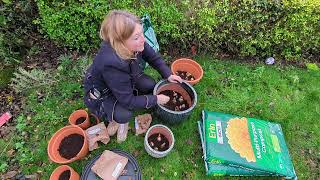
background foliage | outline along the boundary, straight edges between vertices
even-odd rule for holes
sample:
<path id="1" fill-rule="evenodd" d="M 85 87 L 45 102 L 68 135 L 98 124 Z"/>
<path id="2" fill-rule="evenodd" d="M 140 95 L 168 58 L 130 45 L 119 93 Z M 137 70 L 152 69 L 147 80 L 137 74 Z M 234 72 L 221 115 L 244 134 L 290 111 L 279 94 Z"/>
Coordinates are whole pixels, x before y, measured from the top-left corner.
<path id="1" fill-rule="evenodd" d="M 183 0 L 174 2 L 167 0 L 141 1 L 133 0 L 122 1 L 116 0 L 111 3 L 105 0 L 81 1 L 70 0 L 62 2 L 57 0 L 52 1 L 36 0 L 41 17 L 38 21 L 41 25 L 45 34 L 69 47 L 84 50 L 91 48 L 97 48 L 100 41 L 98 36 L 99 26 L 103 18 L 110 9 L 126 9 L 140 16 L 146 13 L 150 14 L 160 42 L 162 47 L 169 47 L 173 43 L 177 50 L 187 51 L 192 44 L 196 44 L 201 52 L 221 53 L 225 53 L 242 57 L 252 57 L 263 58 L 271 56 L 292 61 L 304 59 L 315 61 L 319 61 L 320 50 L 320 27 L 319 23 L 320 17 L 320 1 L 281 0 L 277 1 L 257 0 L 221 0 L 215 1 Z"/>
<path id="2" fill-rule="evenodd" d="M 21 60 L 21 56 L 25 54 L 28 48 L 32 47 L 33 41 L 32 33 L 36 31 L 37 27 L 31 22 L 38 17 L 37 8 L 34 1 L 26 1 L 8 0 L 4 0 L 0 2 L 1 6 L 0 11 L 0 28 L 1 32 L 0 37 L 0 70 L 2 65 L 11 65 L 19 63 Z"/>

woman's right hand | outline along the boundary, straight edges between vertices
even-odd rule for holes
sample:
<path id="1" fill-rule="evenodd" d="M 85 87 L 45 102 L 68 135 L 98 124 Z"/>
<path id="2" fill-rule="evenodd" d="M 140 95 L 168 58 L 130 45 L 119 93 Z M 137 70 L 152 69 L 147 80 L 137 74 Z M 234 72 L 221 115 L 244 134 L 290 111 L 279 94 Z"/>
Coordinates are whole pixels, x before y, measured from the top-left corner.
<path id="1" fill-rule="evenodd" d="M 166 104 L 170 99 L 170 97 L 162 94 L 158 95 L 157 96 L 157 103 L 161 105 Z"/>

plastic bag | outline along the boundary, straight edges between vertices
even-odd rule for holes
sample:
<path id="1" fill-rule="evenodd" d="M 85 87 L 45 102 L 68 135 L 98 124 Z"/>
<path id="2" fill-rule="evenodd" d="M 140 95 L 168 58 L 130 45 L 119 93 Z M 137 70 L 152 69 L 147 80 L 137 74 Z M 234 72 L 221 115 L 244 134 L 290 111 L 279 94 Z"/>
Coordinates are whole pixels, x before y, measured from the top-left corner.
<path id="1" fill-rule="evenodd" d="M 150 16 L 147 14 L 145 14 L 145 15 L 141 17 L 141 21 L 143 26 L 144 34 L 146 42 L 157 52 L 159 51 L 159 45 L 157 40 L 156 35 L 151 23 Z M 139 64 L 142 69 L 143 69 L 149 65 L 144 60 L 139 63 Z"/>

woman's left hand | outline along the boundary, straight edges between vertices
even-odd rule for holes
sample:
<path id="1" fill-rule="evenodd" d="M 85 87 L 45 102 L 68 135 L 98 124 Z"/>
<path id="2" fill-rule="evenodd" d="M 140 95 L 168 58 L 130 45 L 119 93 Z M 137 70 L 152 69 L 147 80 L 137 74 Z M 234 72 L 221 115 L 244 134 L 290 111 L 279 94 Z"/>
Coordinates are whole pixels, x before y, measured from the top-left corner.
<path id="1" fill-rule="evenodd" d="M 182 83 L 183 81 L 181 77 L 176 75 L 171 75 L 168 77 L 168 81 L 170 82 L 177 83 L 177 82 Z"/>

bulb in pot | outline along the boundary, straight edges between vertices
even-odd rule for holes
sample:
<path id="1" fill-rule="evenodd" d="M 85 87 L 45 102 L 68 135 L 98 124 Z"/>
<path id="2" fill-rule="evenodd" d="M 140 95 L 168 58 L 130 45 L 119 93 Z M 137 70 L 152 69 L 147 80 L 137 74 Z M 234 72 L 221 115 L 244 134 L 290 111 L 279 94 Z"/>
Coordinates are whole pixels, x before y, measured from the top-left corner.
<path id="1" fill-rule="evenodd" d="M 178 100 L 180 101 L 178 102 L 182 102 L 183 101 L 183 97 L 181 95 Z"/>
<path id="2" fill-rule="evenodd" d="M 172 101 L 174 104 L 177 102 L 176 98 L 173 98 Z"/>
<path id="3" fill-rule="evenodd" d="M 162 139 L 160 135 L 161 134 L 158 134 L 157 141 L 159 141 L 159 143 Z"/>
<path id="4" fill-rule="evenodd" d="M 174 97 L 178 95 L 177 94 L 174 90 L 173 92 L 173 95 Z"/>
<path id="5" fill-rule="evenodd" d="M 154 145 L 154 144 L 151 140 L 150 143 L 149 143 L 152 148 Z"/>
<path id="6" fill-rule="evenodd" d="M 163 145 L 162 143 L 160 147 L 163 148 L 165 147 L 166 143 L 164 141 Z"/>

